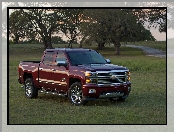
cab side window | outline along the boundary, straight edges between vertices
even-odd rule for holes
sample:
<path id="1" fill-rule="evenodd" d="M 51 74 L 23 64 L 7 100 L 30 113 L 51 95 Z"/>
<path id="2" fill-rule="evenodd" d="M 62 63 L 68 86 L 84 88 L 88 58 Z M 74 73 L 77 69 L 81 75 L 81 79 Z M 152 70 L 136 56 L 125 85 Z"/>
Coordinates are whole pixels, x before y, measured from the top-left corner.
<path id="1" fill-rule="evenodd" d="M 60 52 L 57 52 L 56 58 L 56 62 L 61 61 L 67 61 L 66 57 L 63 52 L 59 51 Z"/>
<path id="2" fill-rule="evenodd" d="M 54 52 L 55 51 L 47 51 L 44 56 L 43 63 L 46 65 L 52 65 L 53 64 Z"/>

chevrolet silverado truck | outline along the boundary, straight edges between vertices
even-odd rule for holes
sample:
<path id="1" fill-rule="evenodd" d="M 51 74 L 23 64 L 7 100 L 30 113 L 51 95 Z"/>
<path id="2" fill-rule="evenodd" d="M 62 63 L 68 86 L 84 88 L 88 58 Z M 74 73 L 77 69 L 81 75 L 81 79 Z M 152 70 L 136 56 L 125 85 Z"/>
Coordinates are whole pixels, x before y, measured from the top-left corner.
<path id="1" fill-rule="evenodd" d="M 75 49 L 71 48 L 56 48 L 54 49 L 46 49 L 42 57 L 41 61 L 21 61 L 18 67 L 18 71 L 19 75 L 18 82 L 23 85 L 25 90 L 25 94 L 27 98 L 37 98 L 39 92 L 49 93 L 64 96 L 69 98 L 70 102 L 74 105 L 85 105 L 89 100 L 102 99 L 108 99 L 111 101 L 124 101 L 128 96 L 131 90 L 130 73 L 129 69 L 125 67 L 116 65 L 110 64 L 111 63 L 109 59 L 105 59 L 101 54 L 94 50 L 90 49 L 85 49 L 79 48 Z"/>

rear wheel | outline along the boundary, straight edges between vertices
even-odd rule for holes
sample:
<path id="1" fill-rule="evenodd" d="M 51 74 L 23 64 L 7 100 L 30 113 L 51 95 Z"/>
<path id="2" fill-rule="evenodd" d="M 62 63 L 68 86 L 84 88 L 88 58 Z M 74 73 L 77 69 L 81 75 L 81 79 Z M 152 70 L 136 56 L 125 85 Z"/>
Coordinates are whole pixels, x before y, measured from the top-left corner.
<path id="1" fill-rule="evenodd" d="M 34 85 L 33 80 L 32 78 L 27 78 L 25 81 L 25 94 L 27 98 L 37 98 L 38 94 L 38 90 L 37 89 Z"/>
<path id="2" fill-rule="evenodd" d="M 84 105 L 88 102 L 84 100 L 83 100 L 82 85 L 78 82 L 74 82 L 76 83 L 73 83 L 70 87 L 68 95 L 69 95 L 69 99 L 72 104 L 77 106 L 82 105 Z"/>

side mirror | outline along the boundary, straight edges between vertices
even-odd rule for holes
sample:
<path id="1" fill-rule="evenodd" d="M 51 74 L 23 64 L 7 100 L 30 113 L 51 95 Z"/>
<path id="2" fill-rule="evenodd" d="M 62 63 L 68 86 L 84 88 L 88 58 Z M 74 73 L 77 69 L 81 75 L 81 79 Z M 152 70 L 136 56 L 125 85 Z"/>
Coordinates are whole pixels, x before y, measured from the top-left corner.
<path id="1" fill-rule="evenodd" d="M 67 62 L 65 61 L 57 61 L 57 66 L 62 66 L 67 67 Z"/>
<path id="2" fill-rule="evenodd" d="M 105 59 L 108 64 L 112 63 L 111 62 L 110 59 Z"/>

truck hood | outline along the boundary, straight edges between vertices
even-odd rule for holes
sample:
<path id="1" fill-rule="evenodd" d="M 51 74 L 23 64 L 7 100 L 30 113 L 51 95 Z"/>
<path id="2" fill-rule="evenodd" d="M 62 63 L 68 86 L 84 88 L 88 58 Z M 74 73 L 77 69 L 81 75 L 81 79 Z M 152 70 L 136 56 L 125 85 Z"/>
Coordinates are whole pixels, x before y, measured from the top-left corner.
<path id="1" fill-rule="evenodd" d="M 92 71 L 103 71 L 118 70 L 129 70 L 125 67 L 111 64 L 91 64 L 89 65 L 79 65 L 78 67 L 82 68 L 87 71 L 87 70 Z"/>

